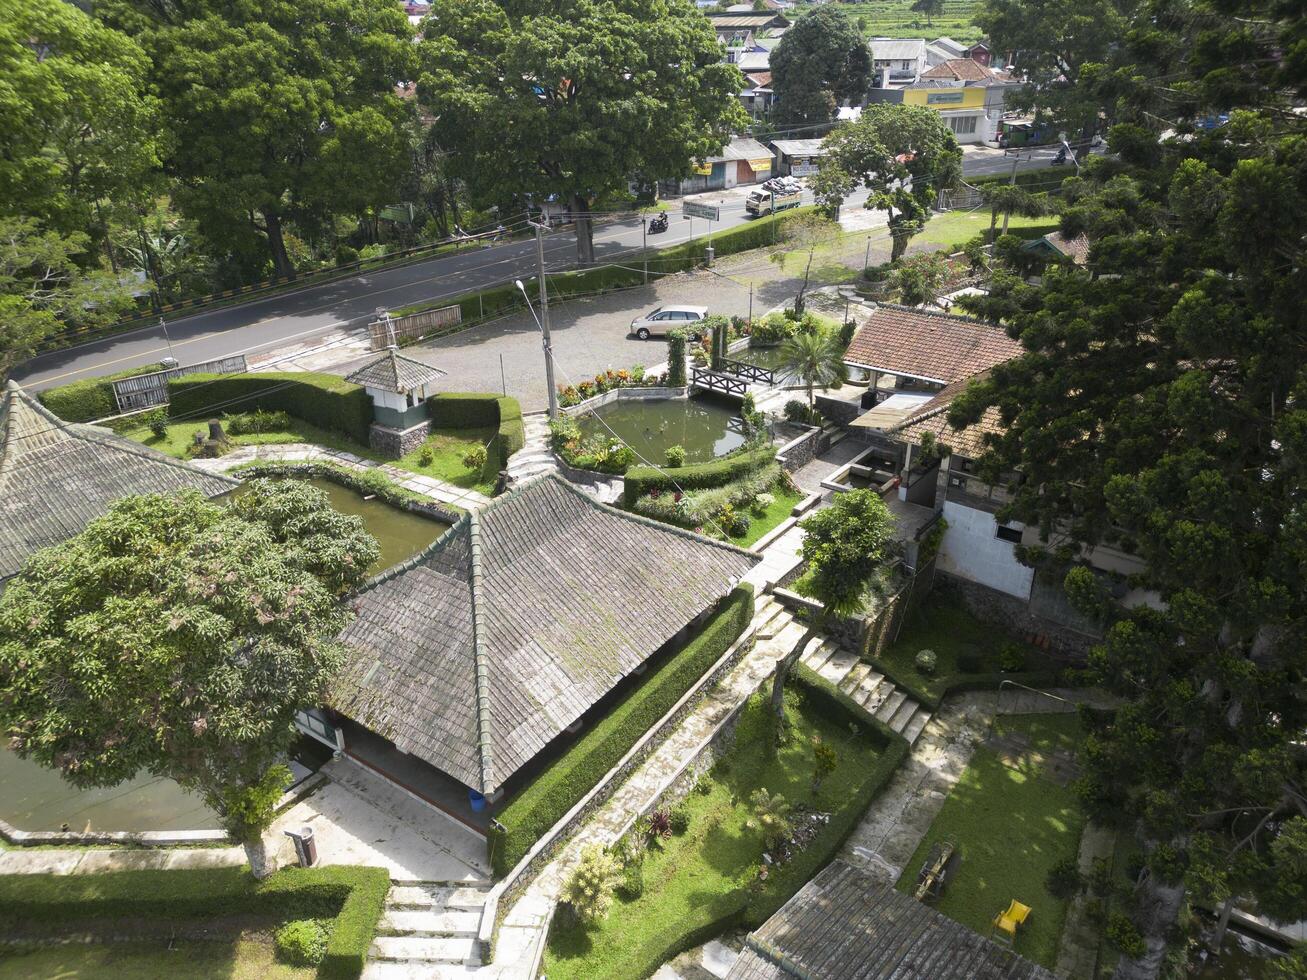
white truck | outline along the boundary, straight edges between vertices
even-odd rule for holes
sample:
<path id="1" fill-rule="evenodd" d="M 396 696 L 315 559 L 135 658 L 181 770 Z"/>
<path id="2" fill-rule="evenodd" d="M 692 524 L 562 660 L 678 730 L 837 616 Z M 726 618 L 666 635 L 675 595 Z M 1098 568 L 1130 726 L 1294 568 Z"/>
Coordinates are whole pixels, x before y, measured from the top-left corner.
<path id="1" fill-rule="evenodd" d="M 761 216 L 800 206 L 802 202 L 802 192 L 798 189 L 773 192 L 761 189 L 751 191 L 746 200 L 746 211 L 755 216 Z"/>

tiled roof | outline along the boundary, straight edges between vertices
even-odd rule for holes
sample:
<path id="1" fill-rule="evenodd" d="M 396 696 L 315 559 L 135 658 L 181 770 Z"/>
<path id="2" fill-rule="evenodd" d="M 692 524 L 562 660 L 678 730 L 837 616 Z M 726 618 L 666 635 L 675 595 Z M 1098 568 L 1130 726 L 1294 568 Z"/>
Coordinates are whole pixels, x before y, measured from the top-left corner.
<path id="1" fill-rule="evenodd" d="M 912 976 L 934 980 L 1055 980 L 1051 972 L 951 919 L 839 859 L 828 866 L 746 939 L 744 950 L 728 974 L 726 980 L 844 980 L 855 976 L 861 980 L 896 980 Z"/>
<path id="2" fill-rule="evenodd" d="M 1061 254 L 1068 257 L 1076 264 L 1083 264 L 1087 262 L 1090 245 L 1087 235 L 1082 234 L 1073 239 L 1067 239 L 1059 232 L 1054 232 L 1044 236 L 1045 241 Z"/>
<path id="3" fill-rule="evenodd" d="M 213 497 L 238 487 L 240 481 L 209 473 L 96 426 L 64 422 L 10 380 L 0 402 L 0 581 L 17 574 L 33 551 L 60 543 L 81 532 L 90 521 L 104 514 L 115 500 L 135 494 L 162 493 L 191 488 Z"/>
<path id="4" fill-rule="evenodd" d="M 881 371 L 947 384 L 981 372 L 1020 353 L 1020 345 L 999 328 L 969 318 L 887 304 L 876 308 L 855 334 L 845 355 L 846 362 Z"/>
<path id="5" fill-rule="evenodd" d="M 396 349 L 390 348 L 375 359 L 366 363 L 347 376 L 344 380 L 367 387 L 400 393 L 416 389 L 425 384 L 445 376 L 445 372 L 432 366 L 400 354 Z"/>
<path id="6" fill-rule="evenodd" d="M 947 412 L 953 400 L 973 381 L 981 376 L 964 379 L 949 385 L 887 432 L 915 446 L 920 444 L 922 434 L 928 432 L 933 434 L 937 442 L 949 446 L 953 454 L 977 460 L 986 450 L 985 434 L 1000 434 L 1003 430 L 999 411 L 995 406 L 987 408 L 979 421 L 959 431 L 951 427 L 947 420 Z"/>
<path id="7" fill-rule="evenodd" d="M 331 705 L 468 786 L 490 794 L 699 614 L 727 593 L 759 559 L 749 552 L 600 504 L 555 474 L 528 483 L 462 520 L 421 554 L 370 582 L 352 601 L 359 615 L 340 636 L 352 653 L 344 677 L 330 699 Z"/>
<path id="8" fill-rule="evenodd" d="M 772 73 L 769 71 L 751 72 L 746 74 L 746 78 L 752 83 L 753 87 L 758 88 L 769 88 L 772 84 Z"/>
<path id="9" fill-rule="evenodd" d="M 969 82 L 982 82 L 986 81 L 1001 82 L 1011 81 L 1010 75 L 982 65 L 969 58 L 953 58 L 945 61 L 922 73 L 920 77 L 924 80 L 949 80 Z"/>

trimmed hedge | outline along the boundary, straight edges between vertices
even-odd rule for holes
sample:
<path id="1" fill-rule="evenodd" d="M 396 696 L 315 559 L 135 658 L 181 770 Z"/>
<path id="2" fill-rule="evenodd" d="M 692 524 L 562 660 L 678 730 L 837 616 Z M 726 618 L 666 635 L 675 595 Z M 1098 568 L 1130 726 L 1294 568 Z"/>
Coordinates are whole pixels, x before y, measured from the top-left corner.
<path id="1" fill-rule="evenodd" d="M 121 379 L 162 370 L 162 365 L 157 363 L 100 377 L 78 381 L 44 390 L 38 393 L 37 397 L 42 404 L 65 421 L 77 423 L 93 421 L 120 414 L 114 395 L 111 382 Z"/>
<path id="2" fill-rule="evenodd" d="M 520 404 L 515 398 L 482 393 L 440 393 L 428 399 L 428 407 L 434 426 L 445 428 L 482 428 L 495 427 L 498 432 L 487 447 L 487 458 L 481 474 L 482 482 L 493 483 L 511 455 L 524 447 L 525 437 Z"/>
<path id="3" fill-rule="evenodd" d="M 226 375 L 204 374 L 188 375 L 169 381 L 170 416 L 201 419 L 207 416 L 255 410 L 284 411 L 294 417 L 323 429 L 339 432 L 366 447 L 369 441 L 368 431 L 373 419 L 373 401 L 364 388 L 332 375 L 308 372 L 298 373 L 263 373 Z"/>
<path id="4" fill-rule="evenodd" d="M 695 636 L 651 672 L 647 678 L 513 798 L 496 817 L 507 831 L 490 831 L 494 876 L 503 877 L 630 749 L 684 695 L 745 631 L 754 613 L 753 587 L 744 583 L 732 591 Z"/>
<path id="5" fill-rule="evenodd" d="M 225 915 L 262 915 L 279 922 L 297 918 L 334 918 L 326 955 L 317 975 L 323 978 L 357 978 L 362 971 L 390 885 L 389 874 L 382 868 L 332 866 L 308 869 L 288 868 L 258 883 L 245 868 L 125 871 L 91 875 L 0 875 L 0 920 L 13 921 L 24 919 L 72 925 L 88 919 L 202 919 Z"/>
<path id="6" fill-rule="evenodd" d="M 946 697 L 952 694 L 969 691 L 998 690 L 1005 680 L 1030 687 L 1040 689 L 1059 686 L 1065 679 L 1064 671 L 1056 670 L 1019 671 L 1015 672 L 961 673 L 941 677 L 942 689 L 939 694 L 932 694 L 910 680 L 903 679 L 893 666 L 881 658 L 867 657 L 867 662 L 871 664 L 897 687 L 931 710 L 937 709 Z"/>
<path id="7" fill-rule="evenodd" d="M 686 466 L 667 472 L 648 466 L 638 466 L 629 468 L 624 477 L 623 506 L 630 510 L 639 499 L 654 489 L 663 490 L 676 487 L 686 490 L 702 489 L 726 485 L 775 460 L 775 449 L 770 445 L 749 449 L 705 463 Z"/>

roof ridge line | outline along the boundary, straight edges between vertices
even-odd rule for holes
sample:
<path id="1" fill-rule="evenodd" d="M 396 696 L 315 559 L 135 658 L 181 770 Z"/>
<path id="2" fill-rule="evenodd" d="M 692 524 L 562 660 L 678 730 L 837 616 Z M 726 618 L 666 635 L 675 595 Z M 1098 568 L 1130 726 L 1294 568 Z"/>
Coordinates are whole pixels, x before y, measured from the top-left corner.
<path id="1" fill-rule="evenodd" d="M 542 480 L 555 480 L 595 508 L 626 520 L 680 536 L 697 542 L 709 544 L 721 549 L 735 553 L 742 554 L 762 560 L 758 553 L 731 543 L 706 536 L 675 525 L 665 523 L 652 518 L 604 503 L 591 497 L 557 472 L 544 474 L 524 482 L 521 487 Z"/>
<path id="2" fill-rule="evenodd" d="M 438 548 L 443 548 L 445 544 L 470 518 L 472 511 L 466 512 L 445 531 L 420 551 L 401 562 L 386 569 L 364 582 L 351 596 L 358 596 L 368 592 L 387 581 L 422 564 Z"/>
<path id="3" fill-rule="evenodd" d="M 489 668 L 483 639 L 485 630 L 481 590 L 482 564 L 479 519 L 474 510 L 468 515 L 470 546 L 470 591 L 472 615 L 473 646 L 478 750 L 481 773 L 481 792 L 488 795 L 495 789 L 493 748 L 490 735 L 491 711 Z"/>
<path id="4" fill-rule="evenodd" d="M 895 303 L 878 303 L 872 311 L 873 316 L 876 310 L 883 309 L 895 310 L 924 316 L 947 319 L 998 330 L 1007 333 L 1001 325 L 993 324 L 979 318 L 950 313 L 936 310 L 928 310 Z"/>

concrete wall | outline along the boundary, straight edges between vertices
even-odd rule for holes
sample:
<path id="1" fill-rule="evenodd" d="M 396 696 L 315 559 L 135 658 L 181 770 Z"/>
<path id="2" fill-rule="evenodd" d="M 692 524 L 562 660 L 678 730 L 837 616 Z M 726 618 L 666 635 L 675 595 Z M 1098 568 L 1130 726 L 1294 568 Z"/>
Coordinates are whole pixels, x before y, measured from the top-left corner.
<path id="1" fill-rule="evenodd" d="M 1020 564 L 1015 557 L 1014 544 L 996 536 L 997 523 L 993 515 L 946 500 L 943 509 L 944 517 L 948 524 L 939 552 L 938 565 L 940 571 L 984 585 L 1022 600 L 1029 600 L 1034 576 L 1033 570 Z"/>

